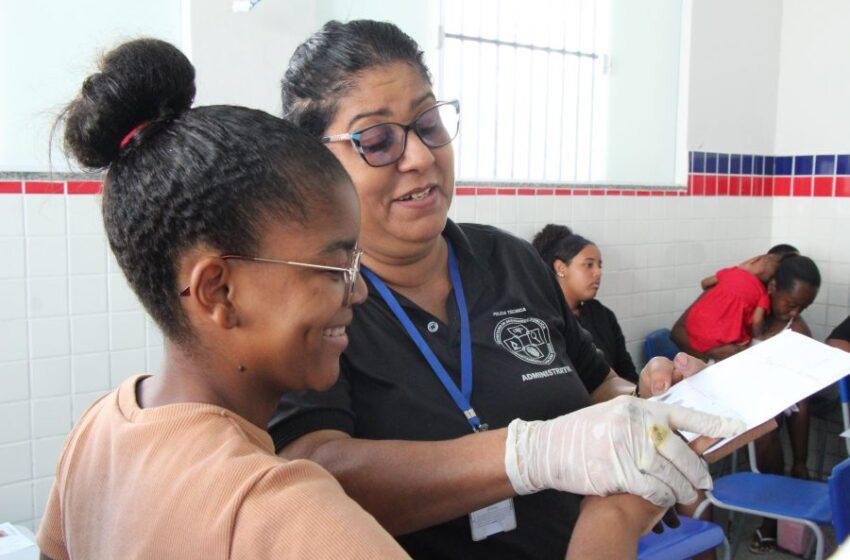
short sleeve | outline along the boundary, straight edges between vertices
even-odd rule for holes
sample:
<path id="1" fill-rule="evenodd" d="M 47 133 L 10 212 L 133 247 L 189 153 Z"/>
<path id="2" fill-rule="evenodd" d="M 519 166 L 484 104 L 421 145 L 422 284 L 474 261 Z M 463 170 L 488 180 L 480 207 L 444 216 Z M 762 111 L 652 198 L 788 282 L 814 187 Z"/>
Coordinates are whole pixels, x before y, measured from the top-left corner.
<path id="1" fill-rule="evenodd" d="M 344 493 L 343 489 L 333 477 L 316 464 L 306 461 L 294 461 L 271 469 L 261 476 L 242 501 L 234 521 L 230 559 L 247 559 L 309 558 L 314 559 L 398 559 L 409 558 L 400 546 L 378 523 L 375 519 Z"/>
<path id="2" fill-rule="evenodd" d="M 633 361 L 626 347 L 625 339 L 618 321 L 613 311 L 608 308 L 603 306 L 604 311 L 607 313 L 614 341 L 614 351 L 615 355 L 612 358 L 612 366 L 619 376 L 634 383 L 639 383 L 639 376 L 637 372 Z"/>
<path id="3" fill-rule="evenodd" d="M 42 553 L 53 560 L 65 560 L 69 558 L 62 528 L 62 519 L 59 495 L 60 493 L 58 479 L 52 485 L 45 510 L 41 520 L 37 537 L 37 544 Z"/>
<path id="4" fill-rule="evenodd" d="M 835 339 L 850 342 L 850 316 L 848 316 L 841 324 L 837 326 L 827 338 L 828 339 Z"/>
<path id="5" fill-rule="evenodd" d="M 270 423 L 268 430 L 274 442 L 276 453 L 288 444 L 302 436 L 316 431 L 328 429 L 341 431 L 353 436 L 355 427 L 351 399 L 349 376 L 349 365 L 344 354 L 341 359 L 339 380 L 331 389 L 323 392 L 301 391 L 286 393 L 281 399 Z"/>
<path id="6" fill-rule="evenodd" d="M 563 335 L 566 342 L 566 353 L 572 362 L 588 393 L 592 393 L 595 389 L 599 387 L 607 376 L 611 368 L 597 349 L 590 334 L 582 328 L 569 308 L 553 272 L 550 279 L 554 284 L 562 314 L 564 318 Z"/>

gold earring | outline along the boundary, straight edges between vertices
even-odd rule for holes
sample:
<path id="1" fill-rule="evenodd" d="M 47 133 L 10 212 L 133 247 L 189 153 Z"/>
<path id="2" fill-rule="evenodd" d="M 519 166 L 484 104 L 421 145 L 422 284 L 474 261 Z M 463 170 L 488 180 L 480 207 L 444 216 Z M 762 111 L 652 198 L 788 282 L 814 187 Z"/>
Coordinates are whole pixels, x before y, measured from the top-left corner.
<path id="1" fill-rule="evenodd" d="M 563 278 L 565 277 L 565 274 L 561 272 L 558 272 L 556 273 L 558 277 Z"/>

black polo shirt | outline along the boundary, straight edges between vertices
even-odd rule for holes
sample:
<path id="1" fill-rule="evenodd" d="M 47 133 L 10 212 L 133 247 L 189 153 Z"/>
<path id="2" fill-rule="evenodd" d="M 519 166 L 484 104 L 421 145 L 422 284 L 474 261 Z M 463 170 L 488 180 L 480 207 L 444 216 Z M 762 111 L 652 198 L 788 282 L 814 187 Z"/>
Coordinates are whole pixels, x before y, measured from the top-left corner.
<path id="1" fill-rule="evenodd" d="M 590 333 L 596 346 L 602 353 L 606 361 L 619 376 L 634 383 L 638 383 L 638 375 L 632 359 L 625 346 L 625 339 L 615 313 L 594 298 L 582 303 L 580 307 L 580 313 L 578 319 L 579 324 Z"/>
<path id="2" fill-rule="evenodd" d="M 590 405 L 589 393 L 599 386 L 610 370 L 585 332 L 570 313 L 554 275 L 528 243 L 492 227 L 474 224 L 457 225 L 449 221 L 443 233 L 456 250 L 469 314 L 473 355 L 473 390 L 471 403 L 483 422 L 500 429 L 517 417 L 529 420 L 550 419 Z M 371 285 L 367 302 L 355 308 L 355 318 L 348 330 L 351 344 L 342 357 L 340 380 L 329 392 L 288 394 L 282 401 L 269 429 L 278 449 L 302 435 L 321 429 L 341 430 L 356 438 L 432 441 L 456 438 L 472 433 L 469 424 L 380 295 Z M 517 529 L 476 543 L 471 540 L 468 515 L 397 539 L 413 558 L 563 558 L 577 516 L 580 497 L 563 492 L 548 491 L 515 498 Z M 447 301 L 448 325 L 396 292 L 397 299 L 453 379 L 460 387 L 460 323 L 455 298 L 451 294 Z"/>

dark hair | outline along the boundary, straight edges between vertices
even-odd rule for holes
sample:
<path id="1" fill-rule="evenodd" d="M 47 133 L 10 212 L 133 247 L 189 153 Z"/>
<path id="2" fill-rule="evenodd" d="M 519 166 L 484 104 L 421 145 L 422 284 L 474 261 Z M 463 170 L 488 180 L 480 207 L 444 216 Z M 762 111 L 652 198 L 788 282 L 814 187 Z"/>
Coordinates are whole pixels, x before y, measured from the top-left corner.
<path id="1" fill-rule="evenodd" d="M 594 244 L 585 238 L 572 232 L 567 226 L 552 224 L 548 224 L 539 232 L 535 235 L 532 244 L 547 264 L 553 269 L 556 258 L 567 264 L 580 252 L 589 245 Z"/>
<path id="2" fill-rule="evenodd" d="M 799 254 L 799 250 L 795 247 L 789 244 L 777 244 L 769 249 L 768 254 L 775 255 L 785 256 L 790 255 Z"/>
<path id="3" fill-rule="evenodd" d="M 774 278 L 777 291 L 785 291 L 793 289 L 798 282 L 803 282 L 808 284 L 815 288 L 819 288 L 821 284 L 821 277 L 818 268 L 812 259 L 801 255 L 788 255 L 781 261 Z"/>
<path id="4" fill-rule="evenodd" d="M 423 53 L 416 42 L 392 23 L 367 20 L 357 20 L 346 23 L 330 20 L 318 31 L 296 48 L 281 83 L 283 117 L 315 136 L 320 136 L 327 128 L 336 113 L 338 100 L 345 91 L 353 87 L 358 74 L 368 69 L 396 62 L 406 63 L 418 71 L 427 83 L 431 84 L 430 74 L 424 62 Z"/>
<path id="5" fill-rule="evenodd" d="M 176 47 L 156 39 L 140 39 L 123 44 L 105 55 L 97 72 L 86 79 L 77 98 L 63 112 L 65 149 L 88 170 L 106 169 L 102 209 L 106 233 L 114 255 L 140 301 L 169 338 L 181 342 L 192 336 L 180 303 L 176 281 L 177 259 L 186 250 L 202 243 L 221 253 L 252 254 L 260 241 L 264 226 L 274 219 L 307 223 L 313 208 L 328 202 L 339 185 L 351 182 L 336 158 L 313 138 L 291 124 L 264 112 L 235 106 L 212 106 L 190 109 L 195 91 L 193 66 Z"/>

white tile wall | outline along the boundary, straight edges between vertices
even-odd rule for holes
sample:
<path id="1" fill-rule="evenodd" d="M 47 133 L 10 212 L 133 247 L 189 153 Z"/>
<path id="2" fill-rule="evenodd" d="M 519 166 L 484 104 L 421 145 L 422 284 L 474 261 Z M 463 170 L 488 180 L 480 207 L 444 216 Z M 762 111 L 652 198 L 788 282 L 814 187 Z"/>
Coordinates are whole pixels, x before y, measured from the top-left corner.
<path id="1" fill-rule="evenodd" d="M 103 231 L 99 197 L 91 195 L 28 195 L 0 194 L 0 377 L 0 487 L 0 521 L 12 521 L 35 529 L 43 512 L 62 444 L 72 424 L 91 403 L 129 375 L 148 371 L 160 365 L 163 339 L 153 322 L 148 320 L 110 255 Z"/>
<path id="2" fill-rule="evenodd" d="M 36 527 L 49 491 L 57 459 L 67 431 L 92 402 L 130 375 L 159 369 L 163 353 L 162 334 L 144 312 L 109 251 L 101 225 L 99 197 L 88 195 L 0 195 L 0 318 L 0 454 L 0 518 Z M 653 329 L 670 325 L 699 292 L 699 279 L 719 269 L 761 252 L 776 242 L 790 242 L 817 260 L 824 277 L 824 286 L 815 304 L 804 314 L 820 339 L 850 310 L 850 243 L 844 229 L 850 218 L 850 200 L 789 198 L 525 196 L 456 196 L 451 211 L 452 219 L 494 224 L 529 240 L 547 222 L 563 222 L 601 247 L 606 267 L 599 298 L 617 313 L 635 361 L 643 361 L 642 338 Z"/>

